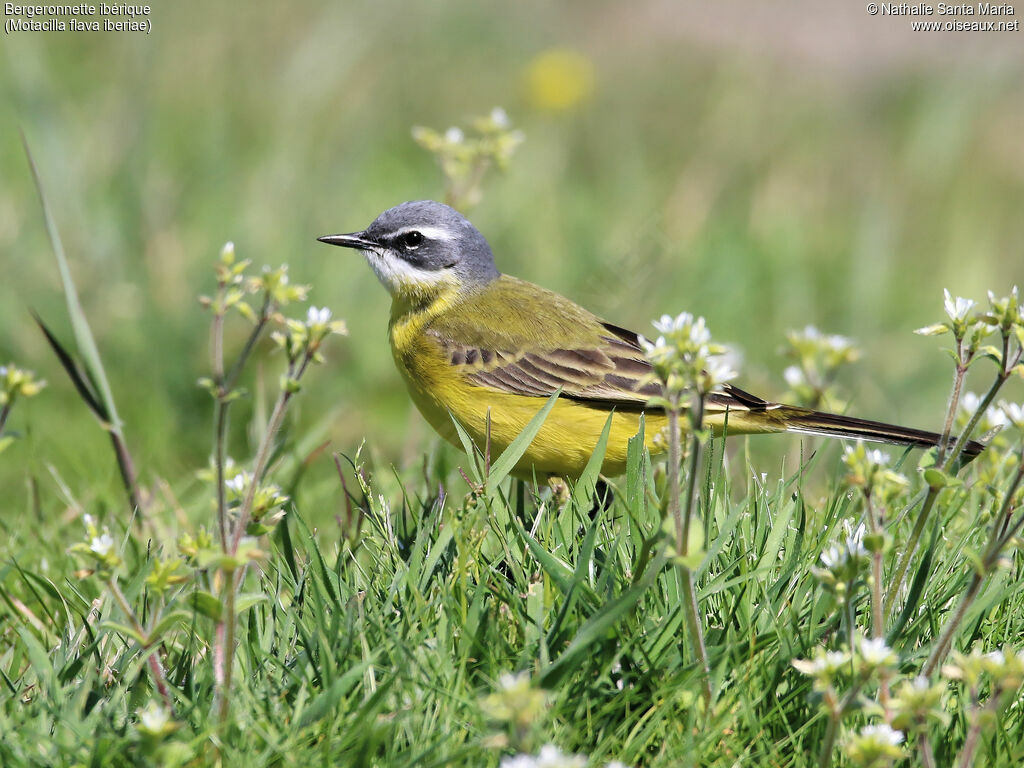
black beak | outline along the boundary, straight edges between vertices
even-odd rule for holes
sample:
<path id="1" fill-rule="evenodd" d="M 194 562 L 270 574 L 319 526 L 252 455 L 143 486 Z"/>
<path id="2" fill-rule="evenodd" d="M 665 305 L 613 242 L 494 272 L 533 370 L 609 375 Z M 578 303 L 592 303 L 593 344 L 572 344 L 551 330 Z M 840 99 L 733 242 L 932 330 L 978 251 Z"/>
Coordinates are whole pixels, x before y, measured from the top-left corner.
<path id="1" fill-rule="evenodd" d="M 366 238 L 363 232 L 354 232 L 356 233 L 328 235 L 316 238 L 321 242 L 333 245 L 360 250 L 376 250 L 379 246 L 374 242 Z"/>

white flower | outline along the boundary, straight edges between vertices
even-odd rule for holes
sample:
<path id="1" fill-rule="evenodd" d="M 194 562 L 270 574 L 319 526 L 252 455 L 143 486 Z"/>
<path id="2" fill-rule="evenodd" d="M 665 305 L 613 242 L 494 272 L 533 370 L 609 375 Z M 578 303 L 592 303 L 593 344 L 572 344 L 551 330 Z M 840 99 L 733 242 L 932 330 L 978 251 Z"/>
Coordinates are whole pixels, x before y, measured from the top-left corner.
<path id="1" fill-rule="evenodd" d="M 559 748 L 551 744 L 541 747 L 539 754 L 535 756 L 523 753 L 510 757 L 503 758 L 500 764 L 500 768 L 583 768 L 586 764 L 586 758 L 580 755 L 566 754 L 561 752 Z"/>
<path id="2" fill-rule="evenodd" d="M 6 377 L 6 376 L 8 372 L 8 367 L 6 366 L 0 366 L 0 378 Z"/>
<path id="3" fill-rule="evenodd" d="M 844 351 L 854 346 L 853 341 L 847 337 L 839 335 L 833 334 L 826 337 L 825 342 L 827 346 L 836 351 Z"/>
<path id="4" fill-rule="evenodd" d="M 664 336 L 660 336 L 655 340 L 653 341 L 641 335 L 638 337 L 641 345 L 645 352 L 649 354 L 655 352 L 658 348 L 663 348 L 667 346 L 667 342 Z"/>
<path id="5" fill-rule="evenodd" d="M 793 365 L 786 368 L 783 374 L 785 380 L 790 387 L 794 389 L 798 387 L 802 386 L 806 383 L 806 379 L 803 370 L 798 366 Z"/>
<path id="6" fill-rule="evenodd" d="M 844 566 L 852 559 L 865 557 L 869 554 L 863 544 L 863 540 L 866 533 L 866 527 L 864 523 L 859 524 L 855 530 L 847 519 L 843 524 L 845 535 L 845 546 L 832 545 L 819 556 L 823 565 L 830 569 L 834 569 Z"/>
<path id="7" fill-rule="evenodd" d="M 307 313 L 307 326 L 325 325 L 329 323 L 332 317 L 332 312 L 328 307 L 318 308 L 314 306 L 310 306 Z"/>
<path id="8" fill-rule="evenodd" d="M 711 381 L 712 388 L 716 385 L 724 383 L 734 378 L 739 374 L 732 368 L 724 358 L 720 356 L 716 356 L 708 359 L 704 366 L 704 370 L 707 377 Z"/>
<path id="9" fill-rule="evenodd" d="M 507 691 L 529 686 L 529 674 L 525 672 L 511 673 L 506 672 L 500 675 L 498 682 L 498 686 L 499 690 Z"/>
<path id="10" fill-rule="evenodd" d="M 245 488 L 247 483 L 247 478 L 245 473 L 240 473 L 225 482 L 225 486 L 230 490 L 240 495 Z"/>
<path id="11" fill-rule="evenodd" d="M 104 531 L 102 535 L 92 538 L 90 542 L 90 550 L 100 557 L 104 557 L 110 553 L 114 545 L 114 541 L 108 532 Z"/>
<path id="12" fill-rule="evenodd" d="M 852 340 L 841 335 L 835 334 L 826 335 L 813 325 L 806 325 L 802 332 L 797 332 L 792 334 L 810 342 L 816 342 L 820 345 L 839 352 L 846 351 L 854 345 Z"/>
<path id="13" fill-rule="evenodd" d="M 510 122 L 507 113 L 502 107 L 494 107 L 490 114 L 490 119 L 494 126 L 501 129 L 509 128 Z"/>
<path id="14" fill-rule="evenodd" d="M 953 322 L 960 322 L 966 319 L 968 312 L 974 307 L 975 303 L 973 300 L 962 297 L 957 297 L 954 301 L 948 289 L 944 289 L 944 305 L 946 313 Z"/>
<path id="15" fill-rule="evenodd" d="M 702 346 L 710 342 L 711 336 L 710 331 L 707 329 L 704 317 L 697 317 L 690 328 L 689 337 L 692 344 L 696 346 Z"/>
<path id="16" fill-rule="evenodd" d="M 846 546 L 851 555 L 863 557 L 869 554 L 862 543 L 866 534 L 866 527 L 864 523 L 860 523 L 856 529 L 852 529 L 851 523 L 847 520 L 843 523 L 846 534 Z"/>
<path id="17" fill-rule="evenodd" d="M 845 564 L 849 554 L 844 550 L 835 545 L 833 545 L 821 553 L 820 558 L 821 563 L 827 568 L 832 569 Z"/>
<path id="18" fill-rule="evenodd" d="M 699 347 L 706 345 L 712 339 L 704 317 L 696 317 L 688 312 L 683 312 L 673 318 L 669 315 L 663 315 L 659 320 L 652 322 L 655 329 L 665 336 L 682 336 L 694 346 Z"/>
<path id="19" fill-rule="evenodd" d="M 155 702 L 150 702 L 146 708 L 138 711 L 139 721 L 139 729 L 151 734 L 159 734 L 166 731 L 170 722 L 170 718 L 169 713 L 166 709 Z"/>
<path id="20" fill-rule="evenodd" d="M 91 527 L 95 526 L 95 520 L 91 514 L 85 513 L 83 516 L 83 522 L 86 527 Z"/>
<path id="21" fill-rule="evenodd" d="M 883 724 L 870 725 L 864 726 L 859 733 L 862 738 L 871 739 L 884 744 L 892 746 L 897 746 L 903 743 L 905 737 L 903 732 L 894 729 L 887 724 Z"/>
<path id="22" fill-rule="evenodd" d="M 464 134 L 462 130 L 457 127 L 449 127 L 444 135 L 445 141 L 451 144 L 461 144 L 464 140 Z"/>
<path id="23" fill-rule="evenodd" d="M 833 677 L 849 663 L 850 657 L 848 653 L 841 651 L 824 651 L 820 648 L 815 650 L 814 659 L 808 660 L 796 659 L 791 663 L 800 672 L 809 676 L 818 677 Z"/>
<path id="24" fill-rule="evenodd" d="M 961 396 L 960 406 L 967 414 L 972 415 L 976 412 L 980 404 L 981 397 L 972 391 L 967 391 Z"/>
<path id="25" fill-rule="evenodd" d="M 875 667 L 893 663 L 897 658 L 893 651 L 887 645 L 884 638 L 873 638 L 875 639 L 862 638 L 859 649 L 862 660 L 869 666 Z"/>
<path id="26" fill-rule="evenodd" d="M 1014 425 L 1018 429 L 1024 430 L 1024 404 L 1012 403 L 1001 401 L 999 405 L 1000 410 L 1006 420 Z"/>
<path id="27" fill-rule="evenodd" d="M 1012 302 L 1014 305 L 1019 304 L 1019 297 L 1018 288 L 1015 284 L 1012 288 L 1009 296 L 1000 298 L 996 296 L 992 290 L 988 290 L 987 293 L 990 303 L 994 306 Z"/>
<path id="28" fill-rule="evenodd" d="M 879 449 L 872 449 L 867 451 L 866 456 L 869 462 L 874 465 L 879 467 L 884 466 L 889 462 L 889 456 Z"/>
<path id="29" fill-rule="evenodd" d="M 639 340 L 644 350 L 646 356 L 652 364 L 658 364 L 667 362 L 675 357 L 676 351 L 675 346 L 670 346 L 665 336 L 660 336 L 653 342 L 640 335 Z"/>
<path id="30" fill-rule="evenodd" d="M 686 326 L 693 322 L 693 315 L 684 311 L 674 318 L 670 315 L 664 314 L 657 320 L 652 323 L 656 330 L 663 334 L 670 334 L 681 330 Z"/>
<path id="31" fill-rule="evenodd" d="M 815 661 L 820 661 L 822 667 L 825 671 L 836 672 L 849 662 L 849 657 L 847 653 L 840 651 L 827 651 L 821 658 Z"/>
<path id="32" fill-rule="evenodd" d="M 986 432 L 996 428 L 1002 428 L 1008 426 L 1013 420 L 1002 402 L 999 407 L 989 406 L 985 411 L 981 426 L 982 431 Z M 981 399 L 976 393 L 968 391 L 962 396 L 960 406 L 963 412 L 969 417 L 974 415 L 980 407 Z"/>

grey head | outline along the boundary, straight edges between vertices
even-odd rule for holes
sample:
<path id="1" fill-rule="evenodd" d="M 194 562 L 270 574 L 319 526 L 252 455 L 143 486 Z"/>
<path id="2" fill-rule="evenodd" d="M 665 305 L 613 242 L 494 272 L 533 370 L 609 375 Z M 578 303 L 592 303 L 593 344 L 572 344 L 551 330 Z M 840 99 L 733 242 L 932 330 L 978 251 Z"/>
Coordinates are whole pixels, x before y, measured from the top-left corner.
<path id="1" fill-rule="evenodd" d="M 486 284 L 499 276 L 490 247 L 483 235 L 460 213 L 447 205 L 433 201 L 410 201 L 382 212 L 364 231 L 319 237 L 320 242 L 361 250 L 380 280 L 393 295 L 427 292 L 433 285 L 456 284 L 459 288 Z"/>

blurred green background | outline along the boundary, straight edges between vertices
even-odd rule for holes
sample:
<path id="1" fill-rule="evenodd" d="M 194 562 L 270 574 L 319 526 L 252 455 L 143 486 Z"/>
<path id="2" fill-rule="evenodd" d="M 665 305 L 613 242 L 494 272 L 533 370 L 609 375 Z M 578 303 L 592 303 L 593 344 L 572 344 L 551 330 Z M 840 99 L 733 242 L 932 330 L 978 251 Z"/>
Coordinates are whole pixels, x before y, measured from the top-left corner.
<path id="1" fill-rule="evenodd" d="M 194 383 L 208 372 L 208 319 L 195 297 L 212 289 L 212 263 L 225 240 L 258 265 L 288 262 L 293 280 L 312 284 L 311 300 L 346 319 L 352 336 L 332 342 L 326 366 L 310 374 L 291 427 L 351 455 L 364 437 L 380 463 L 415 469 L 434 437 L 412 408 L 391 362 L 386 339 L 388 297 L 356 255 L 315 243 L 316 235 L 363 228 L 383 209 L 404 200 L 442 196 L 435 160 L 410 140 L 411 127 L 460 125 L 500 104 L 526 136 L 507 173 L 490 176 L 471 218 L 492 242 L 501 269 L 562 292 L 617 324 L 644 331 L 653 317 L 686 309 L 706 316 L 717 339 L 736 343 L 745 353 L 740 385 L 772 398 L 785 392 L 779 350 L 787 330 L 809 324 L 856 339 L 865 355 L 843 380 L 856 415 L 939 428 L 951 377 L 935 340 L 912 336 L 912 329 L 941 319 L 941 289 L 980 299 L 1024 281 L 1024 33 L 912 33 L 908 19 L 871 17 L 857 3 L 537 2 L 259 2 L 228 5 L 192 1 L 154 4 L 152 33 L 17 33 L 3 38 L 0 73 L 0 362 L 14 360 L 49 379 L 47 391 L 15 408 L 10 427 L 26 437 L 0 456 L 0 497 L 13 513 L 28 506 L 28 476 L 38 478 L 44 510 L 61 504 L 48 464 L 85 500 L 118 484 L 108 445 L 33 325 L 28 309 L 38 311 L 71 341 L 58 276 L 18 134 L 21 126 L 32 146 L 145 483 L 162 477 L 179 486 L 209 456 L 210 400 Z M 245 456 L 245 407 L 235 413 L 233 454 Z M 276 383 L 276 359 L 263 356 L 267 383 Z M 314 471 L 334 471 L 323 454 Z"/>

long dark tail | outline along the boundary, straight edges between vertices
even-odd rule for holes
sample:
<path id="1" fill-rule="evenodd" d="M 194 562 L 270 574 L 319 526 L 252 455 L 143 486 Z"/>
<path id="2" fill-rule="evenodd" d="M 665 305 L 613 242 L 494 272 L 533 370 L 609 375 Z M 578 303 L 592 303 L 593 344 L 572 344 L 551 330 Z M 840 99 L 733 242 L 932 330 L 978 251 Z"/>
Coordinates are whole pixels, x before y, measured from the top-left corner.
<path id="1" fill-rule="evenodd" d="M 867 441 L 929 448 L 939 444 L 941 434 L 878 422 L 784 405 L 774 409 L 773 416 L 780 417 L 787 431 L 807 434 L 863 440 Z M 985 445 L 972 439 L 963 448 L 963 456 L 971 460 L 984 450 Z"/>

